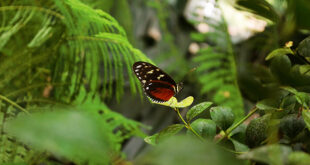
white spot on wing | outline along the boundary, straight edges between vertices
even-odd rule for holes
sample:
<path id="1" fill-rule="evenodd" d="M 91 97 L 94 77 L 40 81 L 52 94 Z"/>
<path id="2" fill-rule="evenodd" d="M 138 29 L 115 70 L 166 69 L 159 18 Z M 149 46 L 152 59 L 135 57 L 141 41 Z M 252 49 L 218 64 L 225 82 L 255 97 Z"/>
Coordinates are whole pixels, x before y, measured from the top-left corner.
<path id="1" fill-rule="evenodd" d="M 149 87 L 146 87 L 146 90 L 149 90 Z"/>
<path id="2" fill-rule="evenodd" d="M 142 80 L 143 85 L 145 82 L 146 84 L 146 80 Z"/>
<path id="3" fill-rule="evenodd" d="M 135 72 L 138 72 L 140 70 L 136 69 Z"/>
<path id="4" fill-rule="evenodd" d="M 159 80 L 166 75 L 162 74 L 158 76 L 157 79 Z"/>
<path id="5" fill-rule="evenodd" d="M 137 77 L 140 79 L 141 79 L 141 77 Z"/>
<path id="6" fill-rule="evenodd" d="M 136 68 L 141 68 L 142 66 L 143 65 L 140 65 L 136 66 Z"/>
<path id="7" fill-rule="evenodd" d="M 147 74 L 151 74 L 155 71 L 154 70 L 150 70 L 152 71 L 147 72 Z"/>

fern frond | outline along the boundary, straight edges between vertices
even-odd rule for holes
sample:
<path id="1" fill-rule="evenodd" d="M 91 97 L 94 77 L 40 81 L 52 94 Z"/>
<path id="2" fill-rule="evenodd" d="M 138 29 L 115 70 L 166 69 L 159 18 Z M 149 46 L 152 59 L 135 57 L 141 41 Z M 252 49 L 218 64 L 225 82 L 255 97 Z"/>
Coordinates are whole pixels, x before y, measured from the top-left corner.
<path id="1" fill-rule="evenodd" d="M 117 98 L 119 101 L 125 87 L 129 86 L 133 95 L 137 92 L 142 93 L 141 88 L 136 88 L 140 84 L 131 71 L 131 67 L 134 62 L 139 60 L 144 61 L 151 61 L 142 53 L 133 47 L 128 41 L 125 31 L 112 16 L 105 12 L 93 9 L 78 0 L 51 0 L 40 3 L 31 0 L 23 3 L 15 1 L 12 3 L 3 2 L 0 8 L 0 17 L 4 18 L 0 25 L 0 38 L 2 42 L 0 44 L 0 90 L 3 95 L 11 93 L 14 89 L 18 90 L 27 86 L 31 86 L 38 84 L 47 83 L 45 80 L 51 78 L 51 84 L 64 84 L 53 88 L 53 96 L 58 100 L 62 100 L 68 102 L 74 100 L 83 85 L 88 89 L 85 97 L 101 94 L 102 98 Z M 30 92 L 38 97 L 37 93 L 42 91 L 42 87 L 35 90 L 27 91 L 29 97 Z M 38 73 L 37 68 L 43 68 L 48 71 L 45 73 Z M 7 74 L 7 70 L 12 70 L 14 67 L 14 72 Z"/>
<path id="2" fill-rule="evenodd" d="M 197 70 L 198 79 L 202 85 L 201 94 L 211 94 L 213 101 L 218 104 L 231 107 L 232 108 L 237 119 L 239 119 L 244 116 L 243 103 L 241 94 L 238 86 L 237 77 L 237 70 L 235 62 L 235 58 L 233 53 L 232 42 L 231 42 L 226 23 L 223 16 L 220 22 L 208 22 L 213 31 L 206 34 L 197 34 L 193 35 L 196 39 L 198 35 L 204 35 L 207 41 L 211 42 L 214 46 L 210 46 L 206 48 L 202 48 L 197 54 L 197 56 L 193 58 L 193 62 L 198 66 Z"/>

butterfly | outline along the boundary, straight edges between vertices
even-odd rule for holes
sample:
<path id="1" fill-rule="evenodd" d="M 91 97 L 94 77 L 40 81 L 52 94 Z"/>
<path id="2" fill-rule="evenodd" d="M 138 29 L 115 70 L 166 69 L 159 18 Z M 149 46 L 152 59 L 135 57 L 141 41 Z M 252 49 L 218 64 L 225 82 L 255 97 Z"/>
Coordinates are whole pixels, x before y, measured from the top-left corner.
<path id="1" fill-rule="evenodd" d="M 159 68 L 149 63 L 140 61 L 139 62 L 135 62 L 133 65 L 133 70 L 135 74 L 141 83 L 145 93 L 153 102 L 158 103 L 163 103 L 168 101 L 180 91 L 182 87 L 182 83 L 178 84 L 166 73 Z"/>

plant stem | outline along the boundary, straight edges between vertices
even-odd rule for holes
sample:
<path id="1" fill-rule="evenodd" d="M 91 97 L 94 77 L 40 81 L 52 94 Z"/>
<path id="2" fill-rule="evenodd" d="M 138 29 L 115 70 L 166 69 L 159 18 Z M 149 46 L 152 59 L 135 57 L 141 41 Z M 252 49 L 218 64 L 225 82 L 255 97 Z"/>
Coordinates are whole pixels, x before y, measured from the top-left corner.
<path id="1" fill-rule="evenodd" d="M 228 137 L 230 133 L 234 130 L 239 126 L 246 120 L 255 113 L 258 109 L 259 108 L 255 107 L 248 113 L 248 115 L 243 118 L 238 122 L 234 125 L 226 130 L 225 132 L 225 136 L 221 137 L 216 143 L 217 143 L 221 142 L 224 138 Z"/>
<path id="2" fill-rule="evenodd" d="M 29 115 L 29 112 L 25 109 L 20 106 L 13 101 L 2 95 L 0 95 L 0 99 L 3 100 L 7 102 L 18 109 L 19 109 Z"/>
<path id="3" fill-rule="evenodd" d="M 192 128 L 189 123 L 188 123 L 185 121 L 180 113 L 178 108 L 173 109 L 176 111 L 178 115 L 185 125 L 185 127 L 193 132 L 200 140 L 204 141 L 204 139 L 193 129 Z"/>

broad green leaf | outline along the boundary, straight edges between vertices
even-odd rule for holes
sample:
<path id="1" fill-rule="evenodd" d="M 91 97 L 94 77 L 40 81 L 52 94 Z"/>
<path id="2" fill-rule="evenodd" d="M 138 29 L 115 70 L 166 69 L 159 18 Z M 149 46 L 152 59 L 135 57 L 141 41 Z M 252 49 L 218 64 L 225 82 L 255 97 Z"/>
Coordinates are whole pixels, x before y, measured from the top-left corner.
<path id="1" fill-rule="evenodd" d="M 117 151 L 113 148 L 117 146 L 117 137 L 114 136 L 113 131 L 109 128 L 107 124 L 98 118 L 92 115 L 78 111 L 57 111 L 53 112 L 49 112 L 33 114 L 30 116 L 20 116 L 6 124 L 6 131 L 10 134 L 16 136 L 21 141 L 39 150 L 50 152 L 57 156 L 65 157 L 70 160 L 79 163 L 88 162 L 100 164 L 106 164 L 110 161 L 111 155 L 110 153 L 114 153 Z"/>
<path id="2" fill-rule="evenodd" d="M 194 106 L 187 112 L 186 117 L 188 121 L 190 121 L 198 115 L 200 114 L 208 108 L 214 103 L 211 102 L 203 102 Z"/>
<path id="3" fill-rule="evenodd" d="M 209 119 L 204 119 L 200 118 L 191 123 L 191 127 L 201 136 L 204 138 L 213 139 L 216 134 L 216 126 L 215 122 Z M 187 130 L 187 134 L 194 135 L 195 137 L 194 133 L 191 132 L 193 131 Z"/>
<path id="4" fill-rule="evenodd" d="M 265 60 L 269 60 L 275 57 L 280 56 L 286 55 L 289 54 L 294 54 L 294 52 L 289 48 L 281 48 L 274 50 L 266 56 Z"/>
<path id="5" fill-rule="evenodd" d="M 302 113 L 302 115 L 308 129 L 309 131 L 310 129 L 310 111 L 308 110 L 303 110 Z"/>
<path id="6" fill-rule="evenodd" d="M 173 124 L 175 125 L 171 125 L 164 129 L 159 132 L 157 137 L 156 138 L 156 142 L 161 142 L 162 140 L 172 136 L 176 134 L 184 128 L 186 126 L 183 124 Z"/>
<path id="7" fill-rule="evenodd" d="M 294 152 L 293 152 L 289 155 L 288 160 L 288 164 L 291 165 L 309 165 L 310 159 L 310 155 L 304 152 L 298 151 Z"/>
<path id="8" fill-rule="evenodd" d="M 293 150 L 289 147 L 284 145 L 275 144 L 271 144 L 273 145 L 268 145 L 257 148 L 254 149 L 246 153 L 240 155 L 239 158 L 244 159 L 254 160 L 260 162 L 265 163 L 271 165 L 284 165 L 287 160 L 289 155 L 292 151 Z"/>
<path id="9" fill-rule="evenodd" d="M 206 141 L 202 142 L 197 139 L 190 138 L 187 136 L 174 136 L 168 139 L 167 139 L 160 143 L 150 150 L 149 150 L 136 159 L 133 164 L 138 165 L 202 165 L 200 164 L 207 165 L 245 165 L 245 161 L 236 159 L 236 157 L 231 153 L 226 151 L 218 146 L 213 144 Z"/>
<path id="10" fill-rule="evenodd" d="M 236 140 L 232 139 L 230 139 L 234 145 L 235 149 L 235 151 L 240 152 L 244 152 L 249 151 L 249 147 L 246 145 Z"/>
<path id="11" fill-rule="evenodd" d="M 214 122 L 223 130 L 225 130 L 227 129 L 233 124 L 235 117 L 231 109 L 227 107 L 212 107 L 210 110 L 211 117 Z"/>

